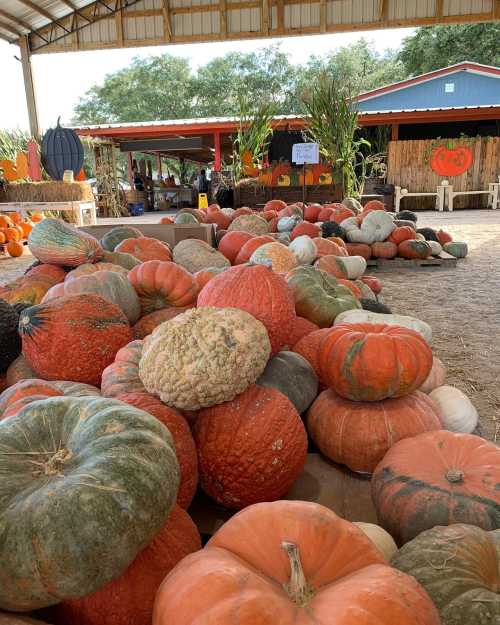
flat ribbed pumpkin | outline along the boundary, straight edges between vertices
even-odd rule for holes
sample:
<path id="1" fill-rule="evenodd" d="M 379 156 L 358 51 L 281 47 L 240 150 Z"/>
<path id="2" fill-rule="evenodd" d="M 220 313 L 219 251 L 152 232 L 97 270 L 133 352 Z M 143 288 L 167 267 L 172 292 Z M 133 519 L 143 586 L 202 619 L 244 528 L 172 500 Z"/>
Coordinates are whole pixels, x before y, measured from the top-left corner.
<path id="1" fill-rule="evenodd" d="M 230 231 L 225 234 L 218 244 L 218 249 L 233 265 L 237 255 L 244 244 L 255 236 L 251 233 L 242 231 Z"/>
<path id="2" fill-rule="evenodd" d="M 210 268 L 203 269 L 195 273 L 194 276 L 198 292 L 211 280 L 217 275 L 225 270 L 225 268 L 213 267 L 208 267 Z"/>
<path id="3" fill-rule="evenodd" d="M 278 242 L 268 243 L 261 246 L 251 255 L 250 262 L 253 264 L 258 264 L 265 265 L 272 268 L 277 273 L 286 273 L 298 265 L 298 262 L 294 254 L 284 245 Z"/>
<path id="4" fill-rule="evenodd" d="M 307 435 L 299 415 L 290 400 L 275 389 L 252 385 L 243 393 L 228 402 L 200 410 L 194 428 L 194 434 L 198 453 L 201 485 L 205 492 L 217 502 L 229 508 L 240 509 L 257 502 L 275 500 L 283 497 L 303 470 L 307 451 Z"/>
<path id="5" fill-rule="evenodd" d="M 439 407 L 426 395 L 417 391 L 405 397 L 377 402 L 354 402 L 342 398 L 329 388 L 322 392 L 309 409 L 307 419 L 307 427 L 309 434 L 322 453 L 333 461 L 347 466 L 355 472 L 372 473 L 387 451 L 399 440 L 433 430 L 440 430 Z"/>
<path id="6" fill-rule="evenodd" d="M 398 544 L 406 543 L 428 528 L 459 523 L 466 523 L 480 527 L 486 531 L 500 529 L 500 449 L 494 444 L 471 434 L 460 434 L 439 430 L 403 440 L 392 447 L 376 468 L 372 480 L 372 497 L 380 524 L 393 536 Z"/>
<path id="7" fill-rule="evenodd" d="M 267 243 L 273 243 L 274 239 L 269 235 L 261 235 L 259 236 L 255 236 L 250 239 L 245 243 L 243 245 L 236 256 L 232 264 L 237 265 L 247 263 L 250 259 L 255 250 Z"/>
<path id="8" fill-rule="evenodd" d="M 30 233 L 28 239 L 28 246 L 32 254 L 43 263 L 74 267 L 86 263 L 93 263 L 99 261 L 103 255 L 103 251 L 97 239 L 69 224 L 58 219 L 46 218 L 37 224 Z"/>
<path id="9" fill-rule="evenodd" d="M 263 323 L 267 330 L 271 344 L 272 352 L 276 352 L 285 344 L 288 326 L 295 317 L 295 307 L 292 294 L 284 279 L 269 268 L 261 265 L 250 266 L 242 265 L 227 270 L 213 279 L 203 288 L 198 297 L 198 307 L 208 306 L 225 308 L 229 307 L 244 310 Z"/>
<path id="10" fill-rule="evenodd" d="M 388 240 L 398 245 L 404 241 L 411 240 L 415 239 L 415 235 L 416 235 L 415 231 L 412 227 L 408 226 L 403 226 L 401 227 L 397 227 L 389 236 Z"/>
<path id="11" fill-rule="evenodd" d="M 348 254 L 347 249 L 330 240 L 318 237 L 313 239 L 317 249 L 317 257 L 320 258 L 323 256 L 331 255 L 336 256 L 347 256 Z"/>
<path id="12" fill-rule="evenodd" d="M 104 234 L 100 242 L 103 249 L 109 252 L 113 252 L 118 245 L 125 239 L 142 237 L 143 235 L 141 231 L 131 226 L 117 226 Z"/>
<path id="13" fill-rule="evenodd" d="M 145 338 L 148 335 L 160 324 L 184 312 L 193 306 L 189 306 L 185 307 L 170 307 L 155 311 L 144 316 L 133 326 L 134 339 L 140 340 Z"/>
<path id="14" fill-rule="evenodd" d="M 139 297 L 142 315 L 146 315 L 154 311 L 172 306 L 179 307 L 184 307 L 195 303 L 198 291 L 195 279 L 190 272 L 173 262 L 168 262 L 154 260 L 143 263 L 132 269 L 127 276 Z"/>
<path id="15" fill-rule="evenodd" d="M 293 347 L 293 351 L 305 358 L 313 368 L 316 374 L 321 381 L 321 373 L 319 365 L 319 358 L 321 345 L 324 337 L 333 329 L 329 327 L 327 328 L 319 329 L 306 335 L 300 339 L 298 341 Z"/>
<path id="16" fill-rule="evenodd" d="M 211 267 L 225 268 L 230 266 L 228 259 L 220 252 L 212 247 L 204 241 L 196 239 L 186 239 L 176 244 L 173 253 L 173 260 L 188 271 L 192 273 Z"/>
<path id="17" fill-rule="evenodd" d="M 85 596 L 121 574 L 163 526 L 175 501 L 179 480 L 179 471 L 171 436 L 166 428 L 149 414 L 120 402 L 99 398 L 53 397 L 31 403 L 14 416 L 0 422 L 1 453 L 0 472 L 3 477 L 3 492 L 0 508 L 2 523 L 2 539 L 0 543 L 0 608 L 13 611 L 27 611 L 55 604 L 65 599 Z"/>
<path id="18" fill-rule="evenodd" d="M 398 245 L 398 256 L 408 259 L 425 259 L 432 255 L 432 250 L 430 246 L 426 241 L 412 240 L 405 240 Z"/>
<path id="19" fill-rule="evenodd" d="M 332 511 L 316 503 L 297 501 L 280 501 L 254 505 L 235 515 L 220 528 L 204 549 L 185 558 L 167 578 L 159 589 L 154 608 L 153 625 L 173 625 L 172 614 L 176 625 L 235 625 L 238 621 L 242 625 L 374 625 L 440 625 L 439 615 L 432 602 L 414 578 L 388 566 L 384 557 L 359 528 L 335 515 Z"/>
<path id="20" fill-rule="evenodd" d="M 77 278 L 104 271 L 111 271 L 126 276 L 128 273 L 128 269 L 112 263 L 103 262 L 92 263 L 87 263 L 83 264 L 69 272 L 64 276 L 64 281 L 68 282 Z"/>
<path id="21" fill-rule="evenodd" d="M 41 378 L 59 380 L 71 380 L 99 386 L 103 370 L 112 363 L 118 350 L 132 340 L 132 331 L 125 315 L 117 306 L 95 294 L 86 294 L 60 297 L 49 302 L 28 308 L 21 314 L 19 322 L 23 353 L 29 364 Z"/>
<path id="22" fill-rule="evenodd" d="M 4 415 L 8 409 L 19 401 L 35 396 L 39 396 L 41 398 L 45 397 L 62 395 L 63 393 L 58 391 L 50 382 L 40 379 L 34 378 L 19 381 L 12 386 L 3 391 L 0 395 L 0 417 L 3 418 L 10 415 Z"/>
<path id="23" fill-rule="evenodd" d="M 343 257 L 332 255 L 326 255 L 319 258 L 315 263 L 315 267 L 332 275 L 338 278 L 347 279 L 357 279 L 362 276 L 365 271 L 367 266 L 365 258 L 361 256 L 355 256 Z"/>
<path id="24" fill-rule="evenodd" d="M 102 373 L 101 392 L 104 397 L 116 397 L 121 394 L 128 393 L 145 393 L 146 391 L 139 377 L 139 364 L 143 349 L 143 340 L 133 340 L 117 352 L 113 363 L 108 366 Z"/>
<path id="25" fill-rule="evenodd" d="M 383 242 L 376 242 L 371 245 L 372 255 L 374 258 L 391 259 L 396 257 L 398 253 L 398 246 L 391 241 L 387 241 Z"/>
<path id="26" fill-rule="evenodd" d="M 376 401 L 392 397 L 401 397 L 418 389 L 425 381 L 431 369 L 433 358 L 432 352 L 426 341 L 415 331 L 398 326 L 367 324 L 359 324 L 337 325 L 322 343 L 319 360 L 322 379 L 342 397 L 355 401 Z"/>
<path id="27" fill-rule="evenodd" d="M 360 256 L 367 260 L 371 258 L 372 254 L 372 250 L 370 245 L 362 243 L 347 243 L 346 246 L 349 256 Z"/>
<path id="28" fill-rule="evenodd" d="M 154 238 L 141 236 L 140 237 L 124 239 L 115 249 L 116 252 L 132 254 L 131 255 L 143 262 L 154 260 L 161 261 L 172 261 L 172 254 L 169 246 L 164 242 Z"/>
<path id="29" fill-rule="evenodd" d="M 103 260 L 105 262 L 120 266 L 128 270 L 132 269 L 135 266 L 142 262 L 131 254 L 120 252 L 110 252 L 104 251 Z"/>

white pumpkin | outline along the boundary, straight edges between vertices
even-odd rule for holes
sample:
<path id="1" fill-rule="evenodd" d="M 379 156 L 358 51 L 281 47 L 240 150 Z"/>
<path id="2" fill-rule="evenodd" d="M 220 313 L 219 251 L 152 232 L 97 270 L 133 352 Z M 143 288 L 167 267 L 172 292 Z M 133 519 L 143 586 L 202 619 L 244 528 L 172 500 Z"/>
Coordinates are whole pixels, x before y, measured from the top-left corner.
<path id="1" fill-rule="evenodd" d="M 362 212 L 363 208 L 361 204 L 357 199 L 349 197 L 343 199 L 342 204 L 357 214 L 358 214 Z"/>
<path id="2" fill-rule="evenodd" d="M 344 323 L 363 323 L 384 324 L 400 326 L 408 328 L 420 333 L 426 341 L 430 344 L 432 339 L 432 329 L 427 323 L 411 316 L 392 314 L 377 313 L 365 310 L 356 309 L 343 312 L 335 319 L 334 325 L 338 325 Z"/>
<path id="3" fill-rule="evenodd" d="M 432 256 L 437 256 L 441 253 L 443 248 L 442 247 L 440 243 L 436 241 L 435 241 L 430 240 L 426 242 L 430 245 L 431 249 L 431 252 Z"/>
<path id="4" fill-rule="evenodd" d="M 421 241 L 426 241 L 425 236 L 422 234 L 417 232 L 414 237 L 416 240 Z"/>
<path id="5" fill-rule="evenodd" d="M 365 533 L 365 534 L 379 550 L 386 559 L 389 562 L 397 552 L 398 548 L 393 538 L 388 532 L 378 525 L 364 522 L 354 522 L 352 523 Z"/>
<path id="6" fill-rule="evenodd" d="M 289 249 L 295 256 L 300 265 L 309 265 L 313 263 L 317 256 L 317 249 L 313 240 L 307 235 L 303 235 L 294 239 L 289 245 Z"/>
<path id="7" fill-rule="evenodd" d="M 361 225 L 361 231 L 368 233 L 372 243 L 385 241 L 396 227 L 393 220 L 390 215 L 388 215 L 386 211 L 382 210 L 378 211 L 372 211 L 365 217 Z"/>
<path id="8" fill-rule="evenodd" d="M 439 387 L 444 385 L 445 380 L 446 376 L 446 370 L 443 364 L 440 359 L 435 356 L 433 358 L 433 364 L 430 372 L 426 380 L 420 388 L 419 390 L 427 394 L 431 393 L 435 389 Z"/>
<path id="9" fill-rule="evenodd" d="M 278 232 L 290 232 L 294 229 L 296 225 L 303 220 L 298 216 L 293 216 L 289 217 L 284 217 L 278 220 L 277 227 Z"/>
<path id="10" fill-rule="evenodd" d="M 235 209 L 228 207 L 226 207 L 221 209 L 221 212 L 225 215 L 230 218 L 232 218 L 235 212 L 236 212 Z"/>
<path id="11" fill-rule="evenodd" d="M 478 414 L 476 409 L 468 397 L 461 391 L 455 387 L 444 385 L 433 390 L 428 396 L 435 401 L 441 409 L 441 420 L 444 429 L 458 433 L 472 433 L 477 426 L 478 420 Z"/>
<path id="12" fill-rule="evenodd" d="M 345 279 L 355 280 L 361 277 L 366 270 L 367 264 L 365 259 L 360 256 L 340 256 L 328 255 L 328 259 L 331 260 L 335 273 L 335 277 Z M 321 262 L 318 260 L 317 265 Z"/>
<path id="13" fill-rule="evenodd" d="M 355 217 L 350 217 L 340 223 L 341 227 L 346 231 L 346 237 L 349 242 L 370 244 L 372 243 L 370 233 L 361 230 L 358 222 Z"/>

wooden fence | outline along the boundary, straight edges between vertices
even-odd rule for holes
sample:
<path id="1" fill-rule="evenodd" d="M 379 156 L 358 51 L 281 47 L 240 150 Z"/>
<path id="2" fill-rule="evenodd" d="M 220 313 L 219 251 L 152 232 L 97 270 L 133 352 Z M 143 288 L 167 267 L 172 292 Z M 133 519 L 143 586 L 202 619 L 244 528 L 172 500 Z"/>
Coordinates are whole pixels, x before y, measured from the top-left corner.
<path id="1" fill-rule="evenodd" d="M 408 189 L 409 192 L 432 192 L 443 179 L 447 179 L 456 191 L 487 190 L 489 183 L 498 181 L 500 173 L 500 137 L 485 137 L 483 138 L 436 140 L 402 141 L 389 142 L 388 155 L 388 174 L 387 181 L 393 185 Z M 466 146 L 471 150 L 473 157 L 472 165 L 464 174 L 457 176 L 440 176 L 432 170 L 430 162 L 433 150 L 443 145 L 450 149 L 461 146 Z M 486 196 L 473 195 L 458 197 L 455 201 L 455 208 L 484 208 L 486 204 Z M 401 205 L 401 209 L 434 209 L 434 198 L 406 198 Z"/>

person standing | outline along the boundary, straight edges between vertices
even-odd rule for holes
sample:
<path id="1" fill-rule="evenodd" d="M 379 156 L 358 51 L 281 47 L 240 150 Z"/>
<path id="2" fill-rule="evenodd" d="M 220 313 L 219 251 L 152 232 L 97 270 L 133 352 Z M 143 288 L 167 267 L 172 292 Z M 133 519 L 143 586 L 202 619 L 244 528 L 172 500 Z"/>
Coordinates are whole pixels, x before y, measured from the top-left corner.
<path id="1" fill-rule="evenodd" d="M 208 199 L 209 189 L 209 182 L 206 176 L 206 171 L 205 169 L 201 169 L 200 173 L 197 179 L 196 183 L 198 194 L 198 196 L 203 193 L 206 194 Z"/>

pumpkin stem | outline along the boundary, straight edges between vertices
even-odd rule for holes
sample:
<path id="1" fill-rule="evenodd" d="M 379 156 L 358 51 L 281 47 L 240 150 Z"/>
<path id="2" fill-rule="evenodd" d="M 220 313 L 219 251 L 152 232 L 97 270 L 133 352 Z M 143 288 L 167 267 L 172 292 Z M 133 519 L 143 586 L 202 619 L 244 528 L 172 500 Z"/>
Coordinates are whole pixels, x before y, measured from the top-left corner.
<path id="1" fill-rule="evenodd" d="M 47 476 L 55 475 L 59 475 L 64 467 L 64 463 L 69 460 L 72 456 L 72 451 L 63 448 L 56 452 L 52 457 L 48 459 L 44 465 L 44 474 Z"/>
<path id="2" fill-rule="evenodd" d="M 60 122 L 61 116 L 59 116 L 57 122 L 57 128 L 60 128 Z"/>
<path id="3" fill-rule="evenodd" d="M 287 554 L 290 562 L 290 579 L 289 583 L 282 585 L 293 602 L 300 607 L 307 605 L 314 595 L 315 591 L 312 587 L 308 586 L 304 573 L 301 562 L 299 549 L 295 543 L 283 541 L 281 545 Z"/>
<path id="4" fill-rule="evenodd" d="M 450 469 L 446 474 L 445 476 L 447 480 L 451 483 L 458 483 L 463 482 L 464 476 L 464 475 L 463 471 L 456 469 Z"/>

